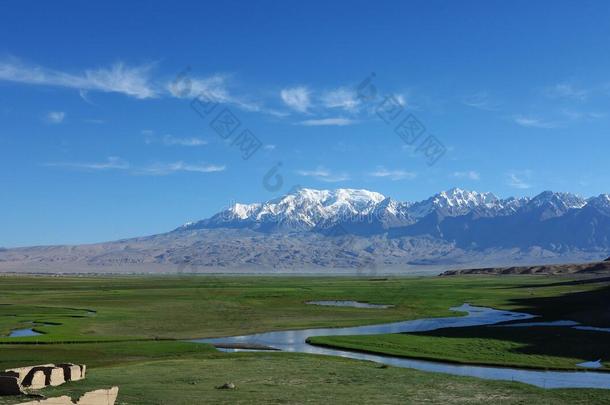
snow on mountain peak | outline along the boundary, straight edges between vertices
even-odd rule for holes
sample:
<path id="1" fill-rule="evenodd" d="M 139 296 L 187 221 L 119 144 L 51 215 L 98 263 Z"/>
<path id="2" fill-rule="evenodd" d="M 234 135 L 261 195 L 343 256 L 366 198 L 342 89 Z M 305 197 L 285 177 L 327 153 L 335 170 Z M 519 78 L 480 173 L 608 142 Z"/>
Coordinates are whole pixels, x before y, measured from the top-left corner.
<path id="1" fill-rule="evenodd" d="M 237 203 L 231 208 L 232 214 L 233 212 L 235 216 L 240 219 L 244 219 L 248 218 L 249 215 L 261 205 L 259 204 L 243 204 Z"/>
<path id="2" fill-rule="evenodd" d="M 449 190 L 441 192 L 426 200 L 418 203 L 414 203 L 410 210 L 410 214 L 417 218 L 425 216 L 436 210 L 440 211 L 443 215 L 452 216 L 464 215 L 476 208 L 495 209 L 499 209 L 503 208 L 500 200 L 493 194 L 488 192 L 484 193 L 453 188 Z"/>
<path id="3" fill-rule="evenodd" d="M 454 188 L 447 191 L 443 191 L 437 195 L 439 200 L 444 199 L 448 205 L 461 207 L 464 206 L 474 206 L 482 204 L 492 204 L 498 202 L 498 198 L 493 194 L 489 192 L 481 193 L 474 191 L 463 190 L 458 188 Z"/>
<path id="4" fill-rule="evenodd" d="M 290 227 L 307 228 L 312 228 L 322 222 L 340 218 L 346 218 L 370 214 L 385 197 L 379 193 L 361 189 L 347 189 L 323 190 L 300 188 L 285 195 L 264 203 L 246 204 L 237 203 L 208 220 L 201 221 L 198 223 L 186 225 L 182 228 L 196 228 L 202 225 L 221 225 L 235 222 L 246 223 L 266 223 L 284 224 Z"/>
<path id="5" fill-rule="evenodd" d="M 347 189 L 325 190 L 300 188 L 280 197 L 263 203 L 247 204 L 237 203 L 209 219 L 184 225 L 181 229 L 195 229 L 203 227 L 274 227 L 278 226 L 290 229 L 313 229 L 321 225 L 351 222 L 364 218 L 369 221 L 398 226 L 413 223 L 434 212 L 444 217 L 455 217 L 475 213 L 479 216 L 498 216 L 511 215 L 520 210 L 542 209 L 541 219 L 546 219 L 562 215 L 571 209 L 579 209 L 588 204 L 610 212 L 610 196 L 602 195 L 585 200 L 573 194 L 544 192 L 533 198 L 529 197 L 500 199 L 492 193 L 471 191 L 455 188 L 441 192 L 423 201 L 413 203 L 397 201 L 376 192 L 363 189 Z"/>
<path id="6" fill-rule="evenodd" d="M 531 201 L 532 204 L 538 207 L 545 205 L 552 205 L 558 208 L 570 209 L 575 208 L 579 209 L 585 206 L 587 202 L 583 198 L 571 193 L 561 192 L 545 191 L 534 197 Z"/>

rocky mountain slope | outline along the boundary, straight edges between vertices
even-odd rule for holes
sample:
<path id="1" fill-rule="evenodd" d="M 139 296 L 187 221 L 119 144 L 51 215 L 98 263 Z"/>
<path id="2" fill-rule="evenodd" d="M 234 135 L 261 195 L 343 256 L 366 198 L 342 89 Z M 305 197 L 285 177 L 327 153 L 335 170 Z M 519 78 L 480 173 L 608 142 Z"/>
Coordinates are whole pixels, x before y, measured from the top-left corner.
<path id="1" fill-rule="evenodd" d="M 455 189 L 439 193 L 423 201 L 415 202 L 398 201 L 373 191 L 348 189 L 326 190 L 300 189 L 274 200 L 252 204 L 236 204 L 207 219 L 189 223 L 165 234 L 90 245 L 33 247 L 0 250 L 0 271 L 97 271 L 140 272 L 157 271 L 294 270 L 312 269 L 322 271 L 337 269 L 409 269 L 434 266 L 443 267 L 472 267 L 524 264 L 561 263 L 600 260 L 610 251 L 610 196 L 605 194 L 587 199 L 568 193 L 544 192 L 532 198 L 499 198 L 492 194 Z"/>
<path id="2" fill-rule="evenodd" d="M 584 276 L 597 276 L 601 274 L 606 274 L 610 273 L 610 258 L 600 262 L 572 264 L 557 264 L 547 265 L 525 266 L 518 266 L 494 268 L 481 268 L 462 270 L 451 270 L 443 272 L 441 276 L 468 275 L 527 275 L 531 274 L 542 275 L 561 275 L 576 274 Z"/>

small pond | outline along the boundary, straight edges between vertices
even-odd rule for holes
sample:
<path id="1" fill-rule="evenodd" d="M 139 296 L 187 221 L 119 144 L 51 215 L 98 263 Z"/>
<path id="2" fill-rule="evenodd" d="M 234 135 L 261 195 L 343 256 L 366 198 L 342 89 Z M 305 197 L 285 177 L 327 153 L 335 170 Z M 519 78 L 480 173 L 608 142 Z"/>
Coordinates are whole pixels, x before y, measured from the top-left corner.
<path id="1" fill-rule="evenodd" d="M 33 328 L 27 328 L 25 329 L 18 329 L 11 331 L 7 337 L 11 338 L 24 337 L 28 337 L 41 335 L 41 333 L 34 331 Z"/>

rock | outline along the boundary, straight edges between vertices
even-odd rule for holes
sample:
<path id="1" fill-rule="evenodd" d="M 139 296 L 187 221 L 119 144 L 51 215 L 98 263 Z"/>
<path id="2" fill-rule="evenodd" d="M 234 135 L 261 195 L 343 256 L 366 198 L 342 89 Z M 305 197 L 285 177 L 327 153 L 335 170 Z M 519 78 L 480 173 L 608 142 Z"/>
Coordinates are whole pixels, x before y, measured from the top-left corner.
<path id="1" fill-rule="evenodd" d="M 222 385 L 216 387 L 216 389 L 227 390 L 232 390 L 236 389 L 235 383 L 229 382 Z"/>
<path id="2" fill-rule="evenodd" d="M 110 389 L 104 389 L 93 391 L 86 393 L 78 400 L 77 405 L 114 405 L 116 401 L 118 395 L 119 387 L 113 387 Z"/>
<path id="3" fill-rule="evenodd" d="M 57 367 L 53 367 L 49 369 L 48 370 L 48 385 L 54 386 L 58 386 L 65 383 L 66 382 L 66 378 L 65 373 L 63 368 Z"/>
<path id="4" fill-rule="evenodd" d="M 26 389 L 31 389 L 35 390 L 44 388 L 48 386 L 57 386 L 69 381 L 75 381 L 85 379 L 86 365 L 77 365 L 70 363 L 64 363 L 59 365 L 49 364 L 9 369 L 0 373 L 0 395 L 15 395 L 15 380 L 18 387 L 19 393 L 24 394 Z"/>
<path id="5" fill-rule="evenodd" d="M 118 395 L 119 387 L 113 387 L 110 389 L 103 389 L 87 392 L 75 403 L 69 396 L 64 396 L 39 400 L 18 404 L 19 405 L 114 405 Z"/>
<path id="6" fill-rule="evenodd" d="M 85 378 L 85 365 L 77 365 L 69 363 L 65 363 L 63 364 L 57 364 L 56 366 L 63 369 L 64 375 L 66 381 L 77 381 L 81 380 Z"/>
<path id="7" fill-rule="evenodd" d="M 51 398 L 20 403 L 17 405 L 38 405 L 42 404 L 47 405 L 74 405 L 74 403 L 70 397 L 68 396 L 60 396 L 62 397 L 57 397 Z"/>
<path id="8" fill-rule="evenodd" d="M 33 369 L 28 374 L 22 382 L 24 386 L 35 390 L 44 388 L 50 384 L 46 381 L 50 381 L 50 374 L 48 377 L 46 370 L 50 369 L 43 369 L 39 370 Z"/>

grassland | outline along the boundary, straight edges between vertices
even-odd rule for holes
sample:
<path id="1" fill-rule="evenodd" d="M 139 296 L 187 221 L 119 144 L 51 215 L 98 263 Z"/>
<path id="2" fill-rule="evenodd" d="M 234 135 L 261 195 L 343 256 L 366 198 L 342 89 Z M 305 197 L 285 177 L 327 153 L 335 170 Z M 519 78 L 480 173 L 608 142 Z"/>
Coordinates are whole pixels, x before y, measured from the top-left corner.
<path id="1" fill-rule="evenodd" d="M 45 391 L 45 395 L 81 392 L 88 389 L 114 385 L 121 386 L 120 402 L 132 404 L 242 403 L 326 403 L 330 397 L 337 403 L 349 402 L 402 403 L 406 402 L 451 403 L 577 403 L 610 401 L 610 392 L 598 390 L 543 390 L 519 384 L 486 381 L 391 368 L 381 368 L 371 363 L 317 356 L 282 353 L 219 353 L 209 346 L 175 341 L 184 339 L 233 335 L 264 331 L 313 327 L 360 325 L 426 317 L 456 315 L 447 308 L 465 303 L 536 313 L 547 319 L 571 319 L 602 327 L 608 312 L 607 282 L 578 281 L 570 278 L 528 277 L 389 278 L 381 279 L 186 276 L 182 277 L 7 277 L 0 279 L 0 336 L 13 329 L 31 326 L 31 322 L 54 324 L 35 327 L 46 334 L 35 338 L 0 338 L 0 369 L 30 364 L 63 361 L 84 362 L 90 367 L 88 380 Z M 431 358 L 442 358 L 450 352 L 455 360 L 481 362 L 481 358 L 469 358 L 468 343 L 491 346 L 485 357 L 497 361 L 513 361 L 520 356 L 532 356 L 529 366 L 546 367 L 571 363 L 579 356 L 566 350 L 560 353 L 517 351 L 526 348 L 532 351 L 557 337 L 551 336 L 525 336 L 521 347 L 501 336 L 481 336 L 473 331 L 471 336 L 417 335 L 423 341 L 393 342 L 384 339 L 402 339 L 405 335 L 383 336 L 381 342 L 408 356 L 412 348 L 430 345 L 430 339 L 444 340 L 437 353 L 429 353 Z M 326 307 L 303 305 L 307 300 L 357 300 L 396 306 L 386 310 Z M 238 390 L 221 392 L 213 387 L 227 381 L 236 382 Z M 451 348 L 451 339 L 473 339 L 460 348 Z M 0 399 L 0 404 L 15 403 L 16 399 Z"/>
<path id="2" fill-rule="evenodd" d="M 512 328 L 481 327 L 446 329 L 423 333 L 388 334 L 384 335 L 315 337 L 309 339 L 310 343 L 329 347 L 342 348 L 365 352 L 431 360 L 441 360 L 455 363 L 468 364 L 509 366 L 528 368 L 563 370 L 582 370 L 577 364 L 598 359 L 602 360 L 603 370 L 609 370 L 610 352 L 610 339 L 606 333 L 585 331 L 562 327 Z"/>
<path id="3" fill-rule="evenodd" d="M 569 370 L 578 369 L 577 363 L 602 359 L 602 371 L 610 369 L 610 341 L 608 333 L 580 330 L 562 327 L 508 328 L 487 326 L 453 329 L 443 329 L 430 332 L 367 336 L 340 336 L 311 338 L 310 343 L 329 347 L 350 349 L 358 351 L 414 358 L 440 360 L 458 363 L 523 367 L 524 368 L 563 369 Z M 519 310 L 542 316 L 538 321 L 573 320 L 588 325 L 600 326 L 609 325 L 610 293 L 607 278 L 576 280 L 565 280 L 560 278 L 544 284 L 528 283 L 508 288 L 528 291 L 524 297 L 510 299 L 511 303 L 520 305 Z M 570 291 L 550 296 L 540 295 L 539 290 L 569 286 Z M 491 306 L 502 307 L 501 303 Z"/>
<path id="4" fill-rule="evenodd" d="M 610 402 L 610 397 L 605 390 L 544 390 L 520 384 L 448 376 L 390 367 L 384 368 L 372 363 L 320 356 L 285 353 L 246 353 L 234 354 L 194 353 L 188 356 L 181 348 L 174 359 L 161 359 L 151 356 L 150 360 L 133 359 L 129 362 L 117 357 L 115 365 L 95 366 L 84 381 L 44 391 L 47 396 L 67 394 L 76 397 L 88 390 L 115 385 L 120 385 L 119 401 L 123 404 L 180 404 L 302 404 L 306 403 L 323 404 L 488 404 L 492 401 L 499 404 L 588 404 Z M 235 382 L 237 389 L 232 391 L 218 390 L 214 387 L 227 381 Z M 167 350 L 167 356 L 173 351 L 158 341 L 156 351 Z M 120 351 L 129 352 L 129 347 L 122 347 Z M 14 402 L 3 402 L 0 396 L 0 404 L 6 405 Z"/>

